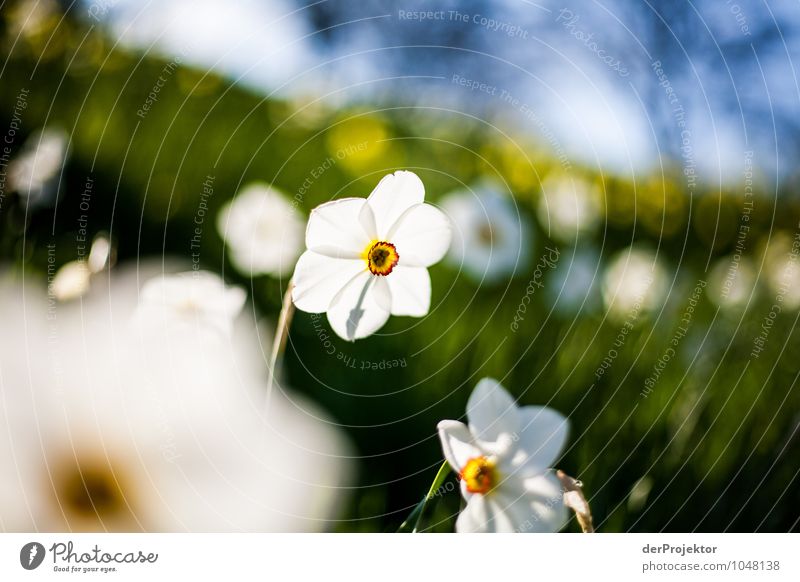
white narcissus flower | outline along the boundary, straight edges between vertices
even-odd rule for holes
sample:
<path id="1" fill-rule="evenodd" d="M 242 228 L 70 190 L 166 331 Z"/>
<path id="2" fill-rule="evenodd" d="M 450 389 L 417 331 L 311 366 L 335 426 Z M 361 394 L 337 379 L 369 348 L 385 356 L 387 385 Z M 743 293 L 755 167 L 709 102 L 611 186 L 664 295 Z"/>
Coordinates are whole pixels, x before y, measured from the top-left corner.
<path id="1" fill-rule="evenodd" d="M 221 279 L 214 273 L 203 271 L 190 271 L 171 275 L 164 275 L 148 280 L 142 288 L 137 315 L 141 320 L 148 320 L 153 324 L 158 322 L 169 327 L 190 326 L 201 332 L 208 331 L 225 334 L 229 333 L 233 319 L 237 316 L 245 302 L 246 294 L 240 287 L 226 287 Z"/>
<path id="2" fill-rule="evenodd" d="M 563 502 L 563 493 L 559 480 L 550 468 L 559 456 L 567 437 L 568 421 L 561 414 L 547 407 L 532 406 L 518 407 L 512 397 L 496 380 L 485 378 L 479 382 L 469 399 L 467 410 L 468 426 L 458 421 L 446 420 L 439 423 L 438 429 L 445 457 L 452 469 L 459 473 L 461 492 L 467 503 L 455 524 L 458 533 L 480 532 L 519 533 L 556 532 L 566 523 L 567 512 Z"/>
<path id="3" fill-rule="evenodd" d="M 0 515 L 0 531 L 137 531 L 160 532 L 245 531 L 318 531 L 328 529 L 343 505 L 352 454 L 342 432 L 321 410 L 282 386 L 272 394 L 269 409 L 264 411 L 265 369 L 251 310 L 245 310 L 235 319 L 232 335 L 198 334 L 192 327 L 154 325 L 130 317 L 139 302 L 140 282 L 165 268 L 160 261 L 101 274 L 81 303 L 53 303 L 36 290 L 43 287 L 42 281 L 15 281 L 0 275 L 0 316 L 8 333 L 0 334 Z"/>
<path id="4" fill-rule="evenodd" d="M 471 189 L 448 194 L 442 201 L 441 206 L 454 224 L 454 242 L 448 255 L 449 262 L 463 269 L 467 275 L 480 282 L 494 282 L 510 276 L 528 265 L 532 251 L 532 230 L 526 217 L 520 214 L 509 195 L 504 195 L 500 185 L 486 181 Z"/>
<path id="5" fill-rule="evenodd" d="M 228 246 L 232 263 L 240 272 L 253 276 L 266 274 L 279 276 L 289 274 L 294 267 L 302 249 L 304 222 L 283 193 L 274 187 L 265 183 L 257 182 L 246 186 L 229 202 L 222 208 L 217 218 L 217 228 Z"/>
<path id="6" fill-rule="evenodd" d="M 300 257 L 294 273 L 292 299 L 299 310 L 314 313 L 326 312 L 332 329 L 341 337 L 350 341 L 371 335 L 384 325 L 390 315 L 422 317 L 429 312 L 431 297 L 431 283 L 427 268 L 440 260 L 447 251 L 451 238 L 451 226 L 446 216 L 436 208 L 424 202 L 424 185 L 413 172 L 398 171 L 383 178 L 368 198 L 346 198 L 323 204 L 312 211 L 306 231 L 306 252 Z"/>

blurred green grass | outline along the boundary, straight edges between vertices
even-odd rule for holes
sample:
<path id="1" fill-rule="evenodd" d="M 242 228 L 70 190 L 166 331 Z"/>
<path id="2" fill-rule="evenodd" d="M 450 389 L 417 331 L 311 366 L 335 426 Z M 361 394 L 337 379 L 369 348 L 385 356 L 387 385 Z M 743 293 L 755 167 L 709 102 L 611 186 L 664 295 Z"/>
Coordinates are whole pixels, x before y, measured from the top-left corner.
<path id="1" fill-rule="evenodd" d="M 620 324 L 606 319 L 600 309 L 555 314 L 537 291 L 518 333 L 509 329 L 531 273 L 495 286 L 479 286 L 444 264 L 432 269 L 434 313 L 425 319 L 392 318 L 379 335 L 351 345 L 334 337 L 323 318 L 297 314 L 285 362 L 289 384 L 322 404 L 346 428 L 360 455 L 359 485 L 335 530 L 346 531 L 393 531 L 426 491 L 442 458 L 434 428 L 441 418 L 462 418 L 467 397 L 479 378 L 494 375 L 525 404 L 547 404 L 569 415 L 573 427 L 568 451 L 558 466 L 584 482 L 600 531 L 737 531 L 797 529 L 798 514 L 798 361 L 797 312 L 784 312 L 775 323 L 765 353 L 746 365 L 753 339 L 772 301 L 762 295 L 741 317 L 721 312 L 703 296 L 678 358 L 667 366 L 649 398 L 641 398 L 641 389 L 674 332 L 692 286 L 703 275 L 708 259 L 732 251 L 742 198 L 735 191 L 684 194 L 678 172 L 651 176 L 639 184 L 574 168 L 603 187 L 608 226 L 592 241 L 605 259 L 634 240 L 649 242 L 671 259 L 670 274 L 681 260 L 676 286 L 662 312 L 640 318 L 610 370 L 598 380 L 594 373 L 619 333 Z M 118 244 L 119 261 L 164 254 L 187 256 L 204 179 L 215 176 L 210 216 L 249 180 L 266 180 L 294 195 L 319 165 L 343 148 L 367 147 L 313 178 L 300 203 L 304 212 L 334 197 L 366 195 L 382 175 L 397 168 L 415 169 L 424 180 L 431 201 L 488 174 L 506 183 L 531 221 L 540 181 L 559 164 L 528 135 L 510 136 L 459 113 L 401 108 L 335 111 L 317 103 L 265 99 L 217 77 L 181 67 L 169 78 L 144 120 L 137 113 L 168 61 L 115 50 L 103 35 L 67 18 L 45 35 L 23 39 L 9 55 L 10 40 L 3 34 L 3 89 L 0 93 L 0 121 L 7 127 L 19 87 L 31 89 L 23 126 L 26 134 L 42 126 L 62 126 L 71 136 L 71 153 L 56 215 L 45 209 L 26 216 L 22 208 L 4 205 L 0 243 L 3 259 L 45 271 L 47 243 L 56 243 L 59 265 L 73 259 L 79 196 L 89 175 L 96 181 L 89 224 L 91 232 L 110 231 Z M 207 219 L 201 250 L 202 265 L 249 289 L 262 313 L 275 317 L 286 282 L 263 277 L 250 281 L 231 269 L 212 221 Z M 762 193 L 751 224 L 750 240 L 761 241 L 774 230 L 798 227 L 798 196 L 786 191 L 775 200 Z M 449 531 L 460 501 L 456 488 L 442 497 L 427 521 L 435 531 Z M 386 370 L 360 369 L 363 364 L 398 360 L 406 365 Z M 551 243 L 539 228 L 534 256 Z M 20 222 L 28 220 L 24 247 Z M 319 339 L 326 329 L 330 345 Z"/>

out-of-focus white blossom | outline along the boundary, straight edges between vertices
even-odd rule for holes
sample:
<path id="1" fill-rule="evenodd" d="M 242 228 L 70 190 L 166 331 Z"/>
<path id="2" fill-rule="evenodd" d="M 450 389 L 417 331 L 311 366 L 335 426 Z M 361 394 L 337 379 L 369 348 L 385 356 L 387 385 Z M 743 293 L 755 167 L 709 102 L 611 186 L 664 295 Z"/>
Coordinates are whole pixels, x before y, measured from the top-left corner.
<path id="1" fill-rule="evenodd" d="M 139 302 L 140 284 L 159 272 L 160 264 L 102 274 L 81 304 L 48 303 L 43 293 L 34 293 L 37 281 L 13 282 L 0 285 L 0 312 L 6 331 L 0 338 L 0 467 L 0 530 L 15 531 L 324 531 L 341 505 L 341 492 L 348 476 L 348 448 L 341 434 L 316 407 L 284 390 L 274 392 L 268 412 L 264 410 L 265 366 L 254 345 L 258 342 L 252 322 L 243 314 L 234 322 L 231 336 L 199 334 L 191 327 L 153 326 L 132 316 Z"/>
<path id="2" fill-rule="evenodd" d="M 68 136 L 63 130 L 55 128 L 47 128 L 42 130 L 33 132 L 26 140 L 21 151 L 10 163 L 8 172 L 10 188 L 16 191 L 32 206 L 53 204 L 61 171 L 68 154 Z"/>
<path id="3" fill-rule="evenodd" d="M 69 301 L 82 296 L 90 289 L 91 278 L 101 272 L 113 262 L 114 250 L 108 238 L 99 234 L 93 241 L 88 258 L 68 262 L 60 267 L 50 283 L 49 292 L 53 298 L 59 301 Z"/>
<path id="4" fill-rule="evenodd" d="M 635 319 L 643 312 L 650 312 L 662 305 L 667 291 L 668 277 L 664 266 L 653 251 L 646 247 L 634 245 L 618 252 L 610 260 L 603 276 L 602 295 L 610 316 L 618 320 Z"/>
<path id="5" fill-rule="evenodd" d="M 59 268 L 50 285 L 50 292 L 54 298 L 60 301 L 68 301 L 81 296 L 88 291 L 90 284 L 91 273 L 85 261 L 70 261 Z"/>
<path id="6" fill-rule="evenodd" d="M 458 191 L 447 195 L 441 202 L 441 206 L 453 223 L 453 243 L 448 254 L 448 261 L 454 266 L 461 269 L 475 281 L 489 283 L 499 281 L 525 269 L 529 264 L 533 249 L 533 239 L 531 227 L 527 218 L 519 212 L 510 195 L 504 195 L 500 185 L 486 181 L 469 190 Z"/>
<path id="7" fill-rule="evenodd" d="M 737 255 L 724 257 L 716 261 L 710 271 L 706 288 L 706 293 L 709 299 L 716 305 L 722 308 L 740 308 L 747 304 L 755 290 L 757 281 L 756 270 L 752 262 L 749 258 Z"/>
<path id="8" fill-rule="evenodd" d="M 246 186 L 229 202 L 222 208 L 217 219 L 217 228 L 226 242 L 232 263 L 240 272 L 252 276 L 266 274 L 278 276 L 291 273 L 303 248 L 305 222 L 289 202 L 285 194 L 274 187 L 257 181 Z"/>
<path id="9" fill-rule="evenodd" d="M 561 242 L 574 244 L 582 234 L 594 231 L 602 216 L 601 196 L 598 187 L 579 177 L 570 175 L 550 176 L 543 181 L 541 193 L 537 207 L 537 213 L 541 227 L 550 237 Z"/>
<path id="10" fill-rule="evenodd" d="M 115 259 L 115 250 L 110 240 L 106 236 L 101 234 L 96 236 L 93 241 L 87 261 L 87 267 L 92 274 L 100 273 L 104 269 L 112 265 Z"/>
<path id="11" fill-rule="evenodd" d="M 798 309 L 800 305 L 800 238 L 796 234 L 794 239 L 784 233 L 775 233 L 767 250 L 766 259 L 766 281 L 775 298 L 780 296 L 783 307 L 790 310 Z"/>

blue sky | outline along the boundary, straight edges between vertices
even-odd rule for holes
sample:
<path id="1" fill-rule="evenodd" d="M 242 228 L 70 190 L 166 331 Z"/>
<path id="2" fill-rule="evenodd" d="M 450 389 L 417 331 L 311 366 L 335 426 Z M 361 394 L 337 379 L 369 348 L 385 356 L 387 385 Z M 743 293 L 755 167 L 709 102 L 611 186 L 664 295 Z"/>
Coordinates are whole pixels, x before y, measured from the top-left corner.
<path id="1" fill-rule="evenodd" d="M 551 2 L 467 0 L 438 2 L 371 0 L 360 2 L 332 0 L 307 4 L 285 0 L 216 2 L 212 0 L 123 0 L 105 3 L 104 23 L 130 47 L 179 57 L 200 68 L 215 70 L 262 93 L 286 96 L 325 96 L 332 105 L 392 101 L 459 108 L 534 135 L 548 129 L 573 159 L 605 172 L 632 174 L 657 168 L 663 159 L 694 165 L 700 182 L 709 186 L 740 183 L 748 150 L 765 181 L 794 173 L 800 118 L 800 86 L 794 64 L 800 55 L 800 4 L 795 0 L 760 2 L 748 0 L 699 0 L 695 2 L 650 3 L 645 0 Z M 453 81 L 454 75 L 486 84 L 485 90 L 471 90 Z M 420 21 L 419 10 L 440 14 Z"/>

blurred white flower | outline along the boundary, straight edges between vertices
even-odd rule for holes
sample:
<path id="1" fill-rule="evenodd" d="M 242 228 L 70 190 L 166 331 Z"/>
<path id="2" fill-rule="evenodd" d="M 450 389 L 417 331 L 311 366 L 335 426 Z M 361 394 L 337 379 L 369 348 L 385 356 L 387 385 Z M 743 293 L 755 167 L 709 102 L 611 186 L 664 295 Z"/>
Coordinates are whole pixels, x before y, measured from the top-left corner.
<path id="1" fill-rule="evenodd" d="M 160 324 L 169 327 L 189 327 L 201 332 L 206 330 L 224 334 L 230 333 L 233 320 L 239 313 L 246 299 L 246 293 L 239 287 L 226 287 L 223 281 L 214 273 L 203 271 L 190 271 L 172 275 L 161 275 L 146 282 L 142 289 L 138 315 L 142 321 L 148 320 L 150 325 Z"/>
<path id="2" fill-rule="evenodd" d="M 59 268 L 50 285 L 50 291 L 54 298 L 60 301 L 66 301 L 74 299 L 81 296 L 89 289 L 90 283 L 91 273 L 85 261 L 70 261 Z"/>
<path id="3" fill-rule="evenodd" d="M 9 6 L 6 15 L 9 28 L 9 38 L 16 38 L 20 36 L 24 38 L 33 38 L 41 34 L 51 26 L 54 21 L 59 19 L 59 7 L 56 0 L 44 0 L 34 3 L 22 2 Z"/>
<path id="4" fill-rule="evenodd" d="M 304 231 L 304 222 L 282 192 L 265 183 L 253 183 L 246 186 L 230 201 L 221 210 L 217 218 L 217 228 L 227 244 L 233 264 L 240 272 L 253 276 L 264 274 L 280 276 L 291 273 L 302 250 Z"/>
<path id="5" fill-rule="evenodd" d="M 91 278 L 101 272 L 114 261 L 114 250 L 108 238 L 103 235 L 97 235 L 93 241 L 88 258 L 68 262 L 59 268 L 49 286 L 49 292 L 56 301 L 68 301 L 83 296 L 90 288 Z"/>
<path id="6" fill-rule="evenodd" d="M 112 266 L 116 258 L 115 254 L 115 249 L 108 237 L 102 234 L 98 234 L 93 240 L 89 255 L 87 261 L 87 267 L 92 274 L 96 274 L 108 267 Z"/>
<path id="7" fill-rule="evenodd" d="M 610 316 L 616 319 L 637 318 L 641 312 L 652 311 L 661 305 L 666 295 L 668 278 L 665 268 L 654 252 L 648 248 L 634 245 L 620 251 L 611 258 L 603 276 L 602 295 Z"/>
<path id="8" fill-rule="evenodd" d="M 479 282 L 495 282 L 511 276 L 516 272 L 525 269 L 529 263 L 532 252 L 532 235 L 529 221 L 519 213 L 510 196 L 505 195 L 498 184 L 486 181 L 469 190 L 458 191 L 447 195 L 442 201 L 441 206 L 453 223 L 453 243 L 447 257 L 451 264 L 464 270 L 467 275 Z"/>
<path id="9" fill-rule="evenodd" d="M 257 342 L 253 322 L 239 316 L 230 337 L 197 334 L 190 328 L 151 327 L 131 318 L 138 302 L 140 271 L 124 270 L 105 274 L 81 304 L 56 304 L 56 318 L 50 304 L 32 291 L 35 284 L 0 285 L 0 316 L 16 341 L 0 345 L 0 466 L 0 529 L 8 531 L 315 531 L 326 529 L 341 504 L 341 492 L 347 483 L 349 450 L 341 434 L 317 408 L 283 391 L 274 393 L 268 413 L 264 411 L 264 364 L 251 347 Z"/>
<path id="10" fill-rule="evenodd" d="M 367 199 L 347 198 L 323 204 L 312 211 L 306 233 L 307 250 L 299 259 L 294 275 L 293 302 L 299 310 L 314 313 L 326 312 L 332 329 L 341 337 L 351 341 L 371 335 L 386 323 L 390 315 L 422 317 L 429 312 L 431 297 L 431 283 L 427 268 L 440 260 L 448 250 L 451 237 L 451 228 L 447 217 L 435 207 L 424 203 L 424 185 L 413 172 L 398 171 L 383 178 Z"/>
<path id="11" fill-rule="evenodd" d="M 9 185 L 32 205 L 48 205 L 54 202 L 54 197 L 57 190 L 60 173 L 67 156 L 69 139 L 66 133 L 62 129 L 49 128 L 33 132 L 27 139 L 19 155 L 13 159 L 9 166 Z"/>
<path id="12" fill-rule="evenodd" d="M 456 529 L 459 533 L 474 532 L 557 532 L 566 522 L 566 513 L 560 481 L 549 468 L 558 459 L 567 437 L 568 422 L 561 414 L 547 407 L 532 406 L 518 407 L 513 399 L 496 380 L 485 378 L 479 382 L 468 401 L 467 414 L 469 428 L 459 421 L 447 420 L 439 422 L 438 429 L 445 457 L 453 470 L 459 472 L 461 492 L 468 504 L 457 519 Z"/>
<path id="13" fill-rule="evenodd" d="M 734 308 L 743 307 L 749 300 L 755 289 L 757 281 L 756 270 L 751 260 L 746 257 L 727 256 L 717 260 L 709 273 L 706 293 L 709 299 L 717 306 L 723 308 Z"/>
<path id="14" fill-rule="evenodd" d="M 775 233 L 768 247 L 766 257 L 766 280 L 769 287 L 776 297 L 781 297 L 783 306 L 787 309 L 792 310 L 800 308 L 800 234 L 792 238 L 784 233 Z"/>
<path id="15" fill-rule="evenodd" d="M 563 176 L 550 176 L 543 181 L 541 195 L 538 202 L 537 213 L 542 228 L 553 239 L 567 243 L 575 243 L 582 234 L 592 232 L 600 221 L 602 209 L 600 191 L 596 186 L 578 177 L 562 175 Z"/>

